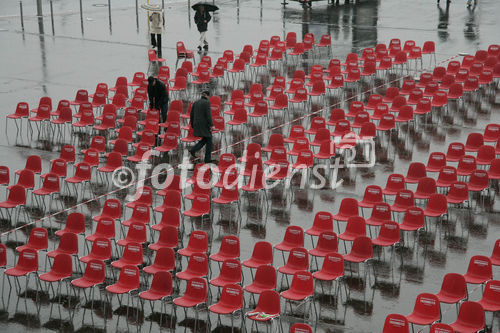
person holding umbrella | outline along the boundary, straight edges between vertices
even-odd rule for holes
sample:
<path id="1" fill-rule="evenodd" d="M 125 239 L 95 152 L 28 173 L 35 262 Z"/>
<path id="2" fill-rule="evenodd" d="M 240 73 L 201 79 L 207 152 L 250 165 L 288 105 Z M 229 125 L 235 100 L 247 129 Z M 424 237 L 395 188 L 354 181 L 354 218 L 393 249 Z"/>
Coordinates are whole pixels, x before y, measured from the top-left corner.
<path id="1" fill-rule="evenodd" d="M 214 11 L 218 9 L 218 7 L 214 5 L 202 2 L 201 2 L 191 6 L 196 11 L 195 15 L 194 20 L 200 33 L 200 38 L 198 48 L 199 52 L 203 49 L 208 50 L 208 43 L 206 39 L 206 34 L 208 23 L 211 19 L 210 11 Z"/>

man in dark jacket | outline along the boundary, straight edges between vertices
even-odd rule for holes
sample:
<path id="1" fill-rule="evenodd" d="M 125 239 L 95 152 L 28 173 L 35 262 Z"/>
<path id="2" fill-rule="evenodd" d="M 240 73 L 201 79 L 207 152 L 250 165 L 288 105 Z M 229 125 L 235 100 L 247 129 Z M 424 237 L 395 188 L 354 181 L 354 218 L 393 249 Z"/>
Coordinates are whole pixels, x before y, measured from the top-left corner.
<path id="1" fill-rule="evenodd" d="M 190 151 L 190 153 L 195 159 L 196 157 L 195 153 L 206 144 L 204 163 L 211 163 L 212 139 L 212 134 L 211 129 L 213 126 L 210 103 L 208 99 L 210 95 L 208 91 L 202 91 L 202 97 L 193 104 L 190 115 L 190 125 L 193 129 L 193 135 L 202 138 Z"/>
<path id="2" fill-rule="evenodd" d="M 149 76 L 148 81 L 148 87 L 149 105 L 150 109 L 161 110 L 161 117 L 160 121 L 165 122 L 167 115 L 169 98 L 167 89 L 164 83 L 156 78 Z"/>
<path id="3" fill-rule="evenodd" d="M 208 22 L 211 20 L 211 16 L 208 11 L 207 12 L 202 4 L 198 9 L 195 14 L 194 20 L 197 25 L 198 30 L 200 33 L 200 42 L 197 50 L 201 51 L 202 47 L 206 50 L 208 50 L 208 43 L 206 40 L 206 34 Z"/>

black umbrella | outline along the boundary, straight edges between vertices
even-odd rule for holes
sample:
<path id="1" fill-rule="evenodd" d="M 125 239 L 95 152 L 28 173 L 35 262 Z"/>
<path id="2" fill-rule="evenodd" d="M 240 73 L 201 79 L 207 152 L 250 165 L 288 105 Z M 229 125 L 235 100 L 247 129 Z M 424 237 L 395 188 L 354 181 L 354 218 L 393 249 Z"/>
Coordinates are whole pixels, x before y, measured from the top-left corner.
<path id="1" fill-rule="evenodd" d="M 200 6 L 204 6 L 205 10 L 210 12 L 211 11 L 215 11 L 219 9 L 217 6 L 211 3 L 205 2 L 199 2 L 195 4 L 190 7 L 194 10 L 198 10 Z"/>

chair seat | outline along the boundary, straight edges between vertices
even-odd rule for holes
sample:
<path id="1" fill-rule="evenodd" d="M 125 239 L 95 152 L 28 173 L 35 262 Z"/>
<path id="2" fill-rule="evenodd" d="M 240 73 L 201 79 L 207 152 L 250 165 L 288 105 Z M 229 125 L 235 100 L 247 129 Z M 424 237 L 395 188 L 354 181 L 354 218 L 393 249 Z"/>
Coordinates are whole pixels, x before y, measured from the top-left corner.
<path id="1" fill-rule="evenodd" d="M 44 281 L 49 282 L 54 282 L 59 281 L 65 278 L 67 278 L 71 276 L 71 274 L 67 275 L 58 273 L 51 272 L 47 272 L 49 273 L 41 274 L 39 278 Z"/>
<path id="2" fill-rule="evenodd" d="M 189 307 L 193 307 L 200 304 L 205 303 L 200 301 L 199 299 L 195 299 L 191 297 L 187 296 L 183 296 L 175 299 L 174 300 L 174 304 L 179 306 L 189 308 Z"/>
<path id="3" fill-rule="evenodd" d="M 171 295 L 171 293 L 159 293 L 154 291 L 148 290 L 140 293 L 139 296 L 140 298 L 148 300 L 159 300 L 163 298 Z"/>
<path id="4" fill-rule="evenodd" d="M 76 253 L 59 249 L 56 249 L 56 250 L 48 252 L 47 255 L 47 256 L 51 258 L 55 258 L 58 254 L 66 254 L 71 255 L 76 254 Z"/>
<path id="5" fill-rule="evenodd" d="M 381 246 L 391 246 L 398 242 L 397 241 L 389 240 L 387 240 L 375 238 L 375 239 L 372 240 L 372 244 L 374 245 Z"/>
<path id="6" fill-rule="evenodd" d="M 129 260 L 124 260 L 124 258 L 123 258 L 116 261 L 112 262 L 112 266 L 116 268 L 120 269 L 124 266 L 128 265 L 132 265 L 136 266 L 137 264 L 133 262 L 127 261 Z"/>
<path id="7" fill-rule="evenodd" d="M 209 307 L 209 310 L 212 312 L 219 314 L 230 314 L 242 308 L 239 307 L 229 306 L 222 304 L 218 303 L 213 305 Z"/>
<path id="8" fill-rule="evenodd" d="M 500 311 L 500 303 L 495 303 L 491 302 L 488 300 L 480 299 L 482 300 L 477 301 L 477 303 L 481 304 L 481 305 L 485 311 L 489 311 L 494 312 Z"/>
<path id="9" fill-rule="evenodd" d="M 371 258 L 362 257 L 355 254 L 348 254 L 344 256 L 344 259 L 345 261 L 354 262 L 358 263 L 363 262 Z"/>
<path id="10" fill-rule="evenodd" d="M 88 288 L 100 283 L 92 280 L 90 280 L 84 277 L 78 279 L 76 279 L 71 282 L 73 286 L 81 288 Z"/>
<path id="11" fill-rule="evenodd" d="M 24 245 L 16 247 L 16 251 L 19 252 L 20 252 L 26 249 L 32 249 L 36 251 L 42 250 L 47 248 L 45 247 L 37 247 L 30 244 L 25 244 L 27 245 Z"/>
<path id="12" fill-rule="evenodd" d="M 202 216 L 210 213 L 208 212 L 197 210 L 192 208 L 192 209 L 185 211 L 182 213 L 186 216 L 193 217 L 197 217 Z"/>
<path id="13" fill-rule="evenodd" d="M 224 287 L 225 285 L 232 284 L 237 284 L 241 282 L 240 280 L 232 280 L 219 277 L 218 277 L 209 281 L 210 284 L 214 286 L 220 287 Z"/>
<path id="14" fill-rule="evenodd" d="M 481 284 L 486 282 L 490 279 L 489 278 L 485 278 L 481 276 L 475 276 L 468 273 L 467 272 L 464 276 L 466 283 L 475 284 Z"/>
<path id="15" fill-rule="evenodd" d="M 232 256 L 228 256 L 223 254 L 217 253 L 210 255 L 210 259 L 215 261 L 222 262 L 229 259 L 234 259 L 234 257 Z"/>
<path id="16" fill-rule="evenodd" d="M 324 281 L 332 281 L 343 275 L 338 274 L 334 274 L 326 272 L 320 271 L 316 271 L 318 272 L 313 273 L 313 277 L 316 279 Z"/>
<path id="17" fill-rule="evenodd" d="M 277 317 L 279 317 L 279 313 L 274 314 L 260 313 L 261 312 L 257 313 L 253 312 L 249 314 L 247 314 L 247 318 L 260 322 L 264 322 L 269 321 Z"/>
<path id="18" fill-rule="evenodd" d="M 246 260 L 242 262 L 242 265 L 246 267 L 253 268 L 257 268 L 262 265 L 269 265 L 269 263 L 264 261 L 258 260 L 252 258 L 247 260 Z"/>
<path id="19" fill-rule="evenodd" d="M 153 275 L 157 273 L 157 272 L 166 271 L 171 271 L 175 268 L 173 264 L 172 267 L 166 267 L 153 264 L 153 265 L 145 267 L 143 270 L 147 273 Z"/>
<path id="20" fill-rule="evenodd" d="M 23 276 L 29 273 L 34 272 L 34 270 L 26 270 L 21 268 L 15 267 L 14 267 L 6 270 L 5 273 L 6 274 L 10 276 Z"/>
<path id="21" fill-rule="evenodd" d="M 435 321 L 439 320 L 439 317 L 435 318 L 423 317 L 412 313 L 405 318 L 410 322 L 414 324 L 421 325 L 429 325 L 435 322 Z"/>
<path id="22" fill-rule="evenodd" d="M 430 217 L 439 217 L 446 213 L 444 212 L 435 210 L 427 208 L 424 211 L 424 215 Z"/>
<path id="23" fill-rule="evenodd" d="M 118 283 L 115 284 L 111 285 L 106 287 L 106 291 L 117 294 L 122 294 L 127 293 L 135 289 L 130 287 L 124 286 Z"/>
<path id="24" fill-rule="evenodd" d="M 244 287 L 244 290 L 251 293 L 258 294 L 259 294 L 266 290 L 273 290 L 268 286 L 257 283 L 252 283 Z"/>
<path id="25" fill-rule="evenodd" d="M 164 242 L 158 243 L 159 242 L 151 244 L 148 247 L 150 250 L 157 251 L 162 248 L 166 248 L 164 247 L 171 248 L 177 248 L 178 246 L 178 244 L 173 242 L 169 243 Z"/>
<path id="26" fill-rule="evenodd" d="M 464 298 L 462 297 L 445 293 L 441 292 L 437 293 L 436 296 L 440 302 L 445 303 L 451 304 L 456 303 L 462 300 Z"/>
<path id="27" fill-rule="evenodd" d="M 483 326 L 479 327 L 475 326 L 477 327 L 466 325 L 465 325 L 462 323 L 456 322 L 449 325 L 453 328 L 455 332 L 464 333 L 474 333 L 480 331 L 485 327 Z"/>
<path id="28" fill-rule="evenodd" d="M 108 260 L 111 258 L 107 258 L 103 256 L 98 256 L 93 254 L 89 254 L 89 255 L 82 257 L 79 259 L 81 262 L 86 263 L 90 262 L 92 260 L 98 260 L 103 261 Z"/>
<path id="29" fill-rule="evenodd" d="M 286 299 L 291 300 L 299 301 L 303 300 L 308 297 L 311 296 L 310 294 L 300 293 L 290 290 L 288 290 L 281 292 L 281 296 Z"/>

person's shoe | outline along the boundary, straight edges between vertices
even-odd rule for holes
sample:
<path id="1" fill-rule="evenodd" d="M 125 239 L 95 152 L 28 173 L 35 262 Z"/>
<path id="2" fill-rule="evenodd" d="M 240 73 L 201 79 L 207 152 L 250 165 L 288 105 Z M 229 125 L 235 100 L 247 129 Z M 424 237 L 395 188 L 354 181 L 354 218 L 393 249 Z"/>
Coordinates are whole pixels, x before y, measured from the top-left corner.
<path id="1" fill-rule="evenodd" d="M 196 159 L 197 157 L 195 153 L 193 151 L 189 150 L 189 152 L 192 158 Z"/>
<path id="2" fill-rule="evenodd" d="M 198 51 L 201 52 L 202 48 L 201 46 L 198 46 Z"/>
<path id="3" fill-rule="evenodd" d="M 208 50 L 208 44 L 206 44 L 202 47 L 206 50 Z"/>

